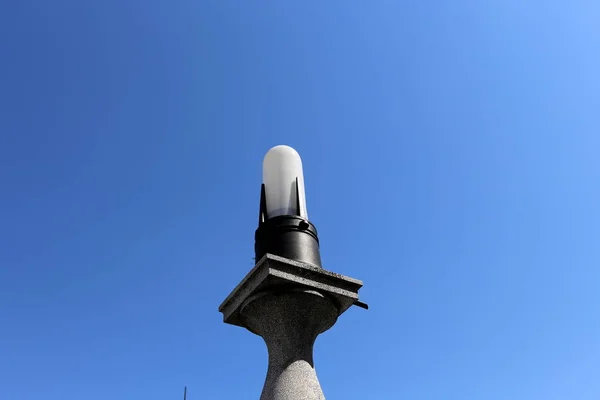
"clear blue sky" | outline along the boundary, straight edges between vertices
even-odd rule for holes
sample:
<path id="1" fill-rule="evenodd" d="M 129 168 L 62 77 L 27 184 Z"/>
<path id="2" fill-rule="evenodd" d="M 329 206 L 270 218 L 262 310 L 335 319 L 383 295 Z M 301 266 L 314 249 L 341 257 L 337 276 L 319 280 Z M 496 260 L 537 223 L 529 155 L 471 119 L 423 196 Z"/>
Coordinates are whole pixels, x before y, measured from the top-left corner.
<path id="1" fill-rule="evenodd" d="M 352 309 L 316 342 L 315 356 L 318 373 L 328 399 L 493 400 L 598 400 L 600 394 L 600 7 L 596 1 L 461 0 L 450 2 L 404 1 L 157 1 L 153 0 L 41 1 L 8 0 L 0 7 L 0 400 L 181 399 L 183 385 L 189 386 L 189 399 L 258 399 L 266 371 L 266 350 L 261 339 L 242 329 L 223 324 L 217 307 L 253 264 L 253 235 L 256 228 L 262 155 L 273 145 L 288 144 L 298 149 L 304 160 L 309 215 L 320 231 L 324 267 L 365 281 L 362 297 L 371 310 Z"/>

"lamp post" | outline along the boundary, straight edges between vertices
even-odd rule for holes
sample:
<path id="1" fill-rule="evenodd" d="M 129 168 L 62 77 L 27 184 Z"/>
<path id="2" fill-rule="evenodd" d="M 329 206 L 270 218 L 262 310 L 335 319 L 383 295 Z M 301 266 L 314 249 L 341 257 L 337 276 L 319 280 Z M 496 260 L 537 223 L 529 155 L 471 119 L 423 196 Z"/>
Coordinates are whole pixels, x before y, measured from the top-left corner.
<path id="1" fill-rule="evenodd" d="M 318 335 L 332 327 L 340 315 L 354 304 L 367 309 L 366 305 L 358 300 L 358 290 L 363 286 L 361 281 L 322 269 L 317 228 L 308 220 L 301 158 L 295 150 L 287 146 L 276 146 L 268 151 L 263 160 L 263 182 L 261 187 L 260 206 L 258 227 L 255 233 L 255 254 L 256 264 L 224 301 L 219 308 L 225 323 L 241 326 L 262 337 L 266 343 L 269 355 L 269 364 L 261 400 L 316 400 L 325 398 L 314 369 L 313 356 L 313 345 Z"/>

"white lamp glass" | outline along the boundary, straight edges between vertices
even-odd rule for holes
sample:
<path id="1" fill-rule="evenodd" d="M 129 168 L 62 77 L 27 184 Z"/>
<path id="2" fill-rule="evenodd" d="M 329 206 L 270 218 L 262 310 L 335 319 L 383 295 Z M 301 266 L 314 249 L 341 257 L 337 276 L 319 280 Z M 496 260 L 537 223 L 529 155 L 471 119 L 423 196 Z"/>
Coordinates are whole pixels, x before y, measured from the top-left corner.
<path id="1" fill-rule="evenodd" d="M 266 154 L 263 161 L 263 183 L 265 186 L 267 218 L 271 218 L 280 215 L 297 215 L 296 178 L 298 183 L 298 191 L 300 198 L 300 216 L 307 219 L 307 215 L 303 171 L 301 158 L 297 152 L 293 148 L 283 145 L 272 147 Z"/>

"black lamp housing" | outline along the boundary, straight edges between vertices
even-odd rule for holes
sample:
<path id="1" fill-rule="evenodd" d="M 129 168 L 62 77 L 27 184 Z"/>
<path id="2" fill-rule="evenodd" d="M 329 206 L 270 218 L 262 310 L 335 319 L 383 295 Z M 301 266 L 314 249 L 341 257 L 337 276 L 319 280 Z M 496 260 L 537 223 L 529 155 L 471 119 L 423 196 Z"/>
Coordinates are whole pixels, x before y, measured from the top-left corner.
<path id="1" fill-rule="evenodd" d="M 258 227 L 255 233 L 255 258 L 256 262 L 260 261 L 264 255 L 268 253 L 300 262 L 310 264 L 322 269 L 317 230 L 313 224 L 305 218 L 301 216 L 300 197 L 298 182 L 298 177 L 295 183 L 296 196 L 296 215 L 279 215 L 271 218 L 267 218 L 266 190 L 265 183 L 261 185 L 260 205 Z"/>

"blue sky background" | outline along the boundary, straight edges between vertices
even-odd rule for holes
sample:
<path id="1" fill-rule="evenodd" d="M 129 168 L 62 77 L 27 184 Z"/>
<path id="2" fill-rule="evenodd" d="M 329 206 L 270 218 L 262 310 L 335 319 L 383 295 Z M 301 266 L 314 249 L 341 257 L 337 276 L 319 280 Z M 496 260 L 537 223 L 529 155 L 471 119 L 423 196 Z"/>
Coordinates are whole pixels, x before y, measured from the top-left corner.
<path id="1" fill-rule="evenodd" d="M 217 307 L 253 264 L 253 234 L 256 227 L 262 155 L 273 145 L 287 144 L 297 148 L 304 160 L 309 215 L 319 230 L 325 268 L 364 280 L 361 296 L 371 310 L 352 309 L 317 341 L 314 361 L 328 399 L 593 400 L 600 398 L 600 4 L 596 1 L 457 0 L 452 2 L 404 1 L 157 1 L 153 0 L 53 1 L 7 0 L 0 7 L 0 399 L 180 400 L 184 384 L 189 386 L 188 399 L 258 399 L 268 364 L 263 340 L 242 329 L 223 324 Z"/>

